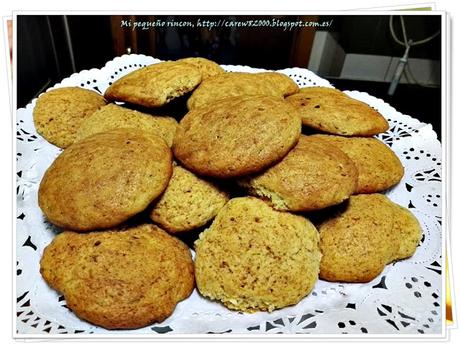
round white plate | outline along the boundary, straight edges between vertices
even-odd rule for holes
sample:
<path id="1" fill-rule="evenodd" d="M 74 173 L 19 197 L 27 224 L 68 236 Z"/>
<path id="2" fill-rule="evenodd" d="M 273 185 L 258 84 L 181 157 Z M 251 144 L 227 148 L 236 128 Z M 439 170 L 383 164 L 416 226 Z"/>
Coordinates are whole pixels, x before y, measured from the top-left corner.
<path id="1" fill-rule="evenodd" d="M 33 124 L 32 115 L 36 100 L 16 112 L 17 132 L 17 219 L 16 226 L 17 282 L 17 334 L 78 334 L 101 333 L 131 334 L 184 333 L 303 333 L 326 334 L 357 333 L 410 333 L 440 333 L 442 326 L 441 292 L 442 282 L 441 269 L 442 261 L 441 202 L 441 146 L 431 126 L 399 112 L 381 100 L 362 92 L 346 91 L 347 94 L 376 108 L 390 122 L 390 130 L 378 137 L 395 151 L 405 167 L 405 175 L 401 182 L 386 193 L 394 201 L 410 209 L 419 220 L 423 228 L 423 239 L 414 256 L 408 259 L 391 264 L 374 280 L 365 284 L 343 284 L 318 281 L 312 293 L 296 305 L 269 313 L 263 312 L 248 314 L 230 311 L 218 303 L 205 299 L 195 290 L 189 298 L 179 304 L 173 314 L 164 322 L 133 331 L 109 331 L 80 320 L 66 307 L 64 298 L 46 285 L 39 272 L 39 262 L 43 250 L 55 235 L 56 229 L 45 220 L 37 203 L 37 190 L 44 172 L 61 150 L 44 140 L 36 131 Z M 125 55 L 108 62 L 102 69 L 84 70 L 65 79 L 53 87 L 78 86 L 103 92 L 115 80 L 135 69 L 161 61 L 144 55 Z M 289 76 L 300 86 L 321 86 L 332 87 L 330 83 L 304 68 L 289 68 L 279 71 Z M 229 71 L 257 72 L 262 70 L 244 66 L 222 66 Z"/>

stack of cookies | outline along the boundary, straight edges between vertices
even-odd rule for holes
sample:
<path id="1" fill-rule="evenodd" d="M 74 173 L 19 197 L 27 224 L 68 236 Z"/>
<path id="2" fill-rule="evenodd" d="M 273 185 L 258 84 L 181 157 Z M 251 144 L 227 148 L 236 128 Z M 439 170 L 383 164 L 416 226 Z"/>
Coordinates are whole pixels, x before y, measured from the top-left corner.
<path id="1" fill-rule="evenodd" d="M 203 297 L 219 301 L 230 309 L 247 312 L 270 311 L 297 303 L 310 293 L 318 278 L 335 282 L 367 282 L 377 277 L 388 263 L 412 256 L 420 240 L 422 229 L 411 212 L 390 201 L 382 192 L 397 184 L 404 175 L 404 167 L 390 148 L 372 136 L 388 130 L 388 123 L 376 110 L 333 88 L 309 87 L 300 89 L 288 76 L 276 72 L 250 73 L 226 72 L 214 62 L 201 58 L 189 58 L 154 64 L 135 71 L 114 82 L 103 95 L 80 88 L 63 88 L 52 90 L 39 97 L 33 114 L 38 134 L 64 150 L 47 170 L 40 184 L 38 202 L 46 218 L 63 230 L 44 251 L 40 271 L 48 284 L 65 296 L 68 305 L 80 318 L 109 329 L 139 328 L 166 319 L 178 303 L 190 295 L 195 285 Z M 184 239 L 191 234 L 197 236 L 192 246 L 196 253 L 194 262 Z M 185 110 L 181 112 L 169 104 L 181 102 Z M 302 134 L 302 127 L 308 128 L 309 135 Z"/>

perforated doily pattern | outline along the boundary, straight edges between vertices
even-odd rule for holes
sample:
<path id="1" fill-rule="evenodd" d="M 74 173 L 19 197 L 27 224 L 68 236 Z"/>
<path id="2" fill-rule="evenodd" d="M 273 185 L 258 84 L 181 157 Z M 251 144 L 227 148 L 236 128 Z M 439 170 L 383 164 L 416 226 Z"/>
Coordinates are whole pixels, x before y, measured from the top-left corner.
<path id="1" fill-rule="evenodd" d="M 348 95 L 367 103 L 384 115 L 390 123 L 390 131 L 376 136 L 392 148 L 401 160 L 405 168 L 405 175 L 401 182 L 385 193 L 394 201 L 410 209 L 420 221 L 423 229 L 423 237 L 414 257 L 388 265 L 377 278 L 366 284 L 343 284 L 318 281 L 312 293 L 296 305 L 269 313 L 263 312 L 247 314 L 230 311 L 218 303 L 203 299 L 196 290 L 189 298 L 178 305 L 172 316 L 160 324 L 155 324 L 142 329 L 122 332 L 126 334 L 145 333 L 153 335 L 157 333 L 307 333 L 321 334 L 406 333 L 412 334 L 441 332 L 441 278 L 442 219 L 441 206 L 441 146 L 431 126 L 399 112 L 383 101 L 362 92 L 346 91 Z M 17 135 L 17 219 L 16 223 L 17 329 L 18 334 L 85 334 L 110 332 L 78 319 L 66 306 L 64 298 L 46 285 L 39 273 L 39 261 L 43 250 L 55 235 L 57 229 L 45 220 L 37 204 L 37 194 L 39 183 L 46 169 L 62 150 L 45 141 L 35 130 L 32 117 L 35 100 L 16 112 Z M 80 72 L 65 79 L 53 87 L 78 86 L 95 90 L 102 93 L 117 79 L 135 69 L 161 61 L 151 57 L 140 55 L 125 55 L 108 62 L 104 68 Z M 292 68 L 279 71 L 289 76 L 300 86 L 319 86 L 332 87 L 329 82 L 304 69 Z M 228 71 L 241 71 L 254 72 L 263 71 L 245 66 L 222 66 Z"/>

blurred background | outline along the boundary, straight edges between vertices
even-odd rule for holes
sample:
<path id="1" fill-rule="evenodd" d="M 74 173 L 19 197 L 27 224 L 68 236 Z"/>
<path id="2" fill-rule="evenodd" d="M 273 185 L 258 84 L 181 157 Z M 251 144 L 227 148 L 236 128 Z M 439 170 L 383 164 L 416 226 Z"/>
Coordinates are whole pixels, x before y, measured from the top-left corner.
<path id="1" fill-rule="evenodd" d="M 23 107 L 42 92 L 64 78 L 83 69 L 100 68 L 116 56 L 131 53 L 150 55 L 160 59 L 175 59 L 192 56 L 202 56 L 223 64 L 245 65 L 269 69 L 281 69 L 289 67 L 304 67 L 327 79 L 338 89 L 363 91 L 384 100 L 401 112 L 432 124 L 441 139 L 441 17 L 437 15 L 423 15 L 407 16 L 358 15 L 326 16 L 104 16 L 21 15 L 17 17 L 17 106 Z M 286 29 L 282 27 L 221 27 L 217 28 L 179 27 L 151 27 L 145 29 L 123 26 L 122 22 L 188 21 L 196 23 L 197 19 L 210 22 L 224 19 L 229 21 L 262 20 L 328 22 L 329 26 Z"/>

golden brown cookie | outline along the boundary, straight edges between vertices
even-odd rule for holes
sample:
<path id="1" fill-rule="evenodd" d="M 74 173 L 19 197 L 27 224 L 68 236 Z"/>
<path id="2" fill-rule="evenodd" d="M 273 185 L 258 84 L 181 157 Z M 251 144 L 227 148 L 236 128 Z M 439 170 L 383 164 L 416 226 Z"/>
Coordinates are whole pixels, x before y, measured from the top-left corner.
<path id="1" fill-rule="evenodd" d="M 199 69 L 202 74 L 202 78 L 203 80 L 216 75 L 223 73 L 225 73 L 225 70 L 216 63 L 215 62 L 205 58 L 199 57 L 188 57 L 190 58 L 185 58 L 177 60 L 179 62 L 185 62 L 193 65 Z"/>
<path id="2" fill-rule="evenodd" d="M 376 138 L 344 137 L 329 135 L 313 135 L 312 137 L 323 140 L 324 142 L 335 145 L 348 155 L 355 165 L 358 171 L 358 185 L 355 194 L 372 193 L 383 191 L 397 184 L 402 178 L 404 174 L 404 168 L 395 153 L 386 145 Z"/>
<path id="3" fill-rule="evenodd" d="M 187 102 L 188 109 L 192 109 L 216 102 L 216 101 L 235 96 L 249 96 L 262 95 L 276 97 L 281 99 L 285 96 L 292 94 L 298 91 L 298 87 L 293 80 L 283 74 L 275 72 L 252 73 L 238 72 L 220 74 L 204 80 L 192 94 Z"/>
<path id="4" fill-rule="evenodd" d="M 228 195 L 213 183 L 200 178 L 184 168 L 180 166 L 174 166 L 171 179 L 164 193 L 154 205 L 149 215 L 153 221 L 171 233 L 188 231 L 204 225 L 215 217 L 218 212 L 225 204 L 228 200 Z"/>
<path id="5" fill-rule="evenodd" d="M 288 76 L 279 72 L 275 72 L 263 72 L 257 73 L 258 77 L 264 79 L 267 83 L 276 85 L 276 87 L 279 91 L 283 97 L 285 97 L 296 93 L 300 90 L 297 84 Z"/>
<path id="6" fill-rule="evenodd" d="M 399 251 L 394 255 L 394 260 L 407 258 L 413 255 L 417 247 L 420 242 L 422 236 L 422 232 L 421 227 L 416 217 L 406 208 L 394 203 L 392 203 L 394 210 L 395 215 L 394 222 L 394 228 L 397 233 L 400 237 L 399 247 Z"/>
<path id="7" fill-rule="evenodd" d="M 126 108 L 113 104 L 108 104 L 95 112 L 90 116 L 84 120 L 76 134 L 76 142 L 93 134 L 117 128 L 135 128 L 153 133 L 157 135 L 161 138 L 171 147 L 178 124 L 174 118 L 166 116 L 157 116 L 144 113 Z"/>
<path id="8" fill-rule="evenodd" d="M 193 90 L 201 81 L 201 73 L 198 68 L 190 64 L 183 62 L 168 61 L 154 64 L 142 68 L 132 72 L 114 82 L 105 92 L 106 99 L 113 101 L 123 101 L 147 107 L 159 107 L 168 103 L 173 99 L 181 96 Z"/>
<path id="9" fill-rule="evenodd" d="M 173 148 L 175 157 L 188 169 L 203 175 L 224 178 L 241 176 L 257 172 L 281 160 L 296 143 L 300 135 L 301 125 L 300 119 L 289 105 L 277 97 L 263 96 L 247 96 L 243 97 L 232 97 L 189 111 L 180 122 L 174 141 Z"/>
<path id="10" fill-rule="evenodd" d="M 97 110 L 107 103 L 101 95 L 93 91 L 77 87 L 63 87 L 48 91 L 40 96 L 37 101 L 33 111 L 33 116 L 35 127 L 38 133 L 51 143 L 61 148 L 65 148 L 74 142 L 77 131 L 83 121 Z"/>
<path id="11" fill-rule="evenodd" d="M 231 309 L 250 312 L 259 311 L 269 311 L 298 303 L 303 298 L 312 290 L 317 280 L 321 255 L 318 245 L 318 233 L 314 226 L 305 218 L 288 213 L 275 211 L 261 200 L 251 197 L 231 199 L 218 214 L 210 228 L 203 232 L 195 243 L 196 255 L 195 262 L 196 280 L 197 286 L 202 295 L 211 299 L 220 301 L 227 307 Z"/>
<path id="12" fill-rule="evenodd" d="M 45 248 L 40 264 L 42 276 L 49 285 L 63 294 L 67 305 L 78 317 L 108 329 L 130 329 L 143 327 L 156 322 L 161 322 L 173 313 L 177 303 L 189 296 L 194 288 L 193 262 L 188 247 L 156 226 L 149 224 L 127 229 L 113 229 L 109 231 L 80 234 L 72 232 L 64 232 L 56 236 L 52 243 Z"/>
<path id="13" fill-rule="evenodd" d="M 323 255 L 320 268 L 320 278 L 331 281 L 356 282 L 369 282 L 379 275 L 387 264 L 395 260 L 411 256 L 414 252 L 420 238 L 421 230 L 416 220 L 410 212 L 393 203 L 385 196 L 381 194 L 360 194 L 362 195 L 351 196 L 348 202 L 344 205 L 344 209 L 321 224 L 318 228 L 320 232 L 320 248 Z"/>
<path id="14" fill-rule="evenodd" d="M 154 134 L 135 129 L 121 128 L 93 135 L 68 147 L 52 164 L 46 172 L 40 184 L 38 195 L 39 206 L 50 222 L 63 228 L 81 231 L 113 227 L 142 211 L 165 190 L 172 173 L 172 158 L 171 151 L 163 140 Z"/>
<path id="15" fill-rule="evenodd" d="M 296 107 L 304 125 L 328 133 L 349 136 L 370 136 L 387 131 L 389 127 L 388 123 L 384 117 L 378 112 L 368 105 L 360 101 L 353 99 L 340 91 L 332 88 L 322 87 L 307 87 L 301 89 L 299 93 L 291 96 L 286 99 L 291 104 Z"/>
<path id="16" fill-rule="evenodd" d="M 358 178 L 358 172 L 352 161 L 339 149 L 331 144 L 325 143 L 312 136 L 306 136 L 302 135 L 297 144 L 281 161 L 260 174 L 241 179 L 239 183 L 248 189 L 250 194 L 267 199 L 276 210 L 302 211 L 312 211 L 338 204 L 348 198 L 355 190 Z"/>

